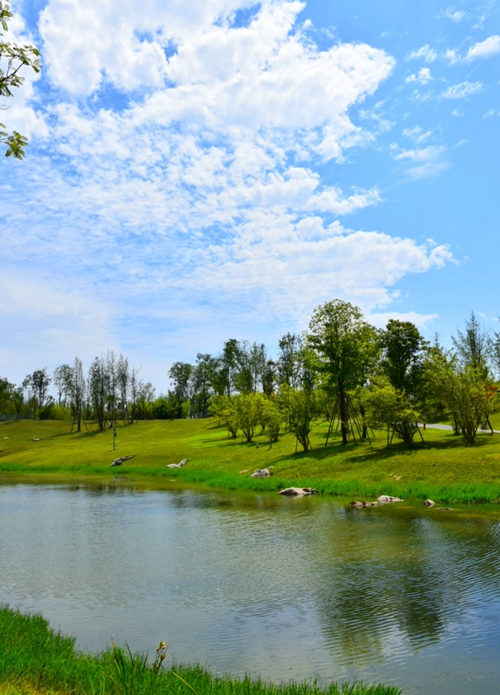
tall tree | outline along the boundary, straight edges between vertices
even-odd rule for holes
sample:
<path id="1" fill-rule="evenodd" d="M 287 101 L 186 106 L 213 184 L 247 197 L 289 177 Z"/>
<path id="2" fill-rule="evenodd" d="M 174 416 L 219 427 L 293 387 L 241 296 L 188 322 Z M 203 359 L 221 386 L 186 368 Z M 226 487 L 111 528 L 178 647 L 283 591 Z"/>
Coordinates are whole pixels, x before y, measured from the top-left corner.
<path id="1" fill-rule="evenodd" d="M 196 394 L 195 399 L 197 402 L 196 414 L 207 418 L 209 400 L 212 393 L 212 381 L 217 368 L 217 359 L 208 354 L 197 353 L 197 362 L 192 374 L 194 389 Z"/>
<path id="2" fill-rule="evenodd" d="M 31 68 L 36 73 L 40 72 L 41 67 L 39 52 L 34 46 L 28 45 L 19 46 L 4 40 L 4 32 L 8 32 L 8 23 L 12 17 L 9 4 L 6 0 L 0 0 L 0 24 L 3 31 L 0 31 L 0 97 L 13 97 L 12 89 L 20 87 L 25 80 L 22 74 L 23 68 Z M 5 156 L 20 159 L 24 158 L 24 149 L 28 143 L 27 139 L 15 130 L 10 134 L 4 130 L 4 124 L 0 122 L 0 142 L 6 145 Z"/>
<path id="3" fill-rule="evenodd" d="M 33 400 L 34 406 L 33 416 L 43 420 L 47 416 L 49 408 L 53 402 L 53 398 L 49 393 L 49 387 L 52 380 L 48 375 L 46 368 L 40 370 L 36 370 L 31 374 L 27 376 L 23 382 L 23 387 L 29 391 L 30 396 Z"/>
<path id="4" fill-rule="evenodd" d="M 128 401 L 130 386 L 130 376 L 129 363 L 127 357 L 126 359 L 121 353 L 116 363 L 116 385 L 118 397 L 118 407 L 121 417 L 124 421 L 128 422 L 129 418 L 128 407 Z"/>
<path id="5" fill-rule="evenodd" d="M 86 382 L 83 371 L 83 365 L 81 360 L 77 357 L 75 357 L 73 369 L 71 369 L 70 392 L 70 405 L 73 417 L 73 420 L 77 427 L 77 432 L 81 432 L 81 423 L 86 395 Z"/>
<path id="6" fill-rule="evenodd" d="M 93 413 L 101 432 L 104 428 L 107 414 L 106 412 L 107 398 L 108 393 L 107 389 L 106 368 L 104 359 L 96 357 L 90 366 L 88 377 L 88 396 Z"/>
<path id="7" fill-rule="evenodd" d="M 191 364 L 182 362 L 175 362 L 170 369 L 168 374 L 173 386 L 173 391 L 181 408 L 183 402 L 188 398 L 189 392 L 189 383 L 193 371 L 193 367 Z"/>
<path id="8" fill-rule="evenodd" d="M 11 401 L 11 395 L 13 387 L 6 378 L 0 378 L 0 414 L 2 414 Z"/>
<path id="9" fill-rule="evenodd" d="M 417 388 L 422 376 L 423 367 L 428 350 L 428 344 L 413 323 L 390 319 L 385 329 L 380 334 L 380 342 L 382 349 L 382 355 L 381 368 L 394 388 L 407 394 L 413 394 Z"/>
<path id="10" fill-rule="evenodd" d="M 465 331 L 457 330 L 457 335 L 452 337 L 453 344 L 459 361 L 463 366 L 471 366 L 483 370 L 487 370 L 487 363 L 489 340 L 488 332 L 483 329 L 474 312 L 472 310 L 469 319 L 465 321 Z"/>
<path id="11" fill-rule="evenodd" d="M 218 359 L 220 367 L 219 379 L 222 379 L 224 386 L 223 393 L 230 397 L 233 390 L 235 377 L 240 366 L 241 360 L 241 348 L 238 340 L 234 339 L 230 339 L 224 342 L 222 352 Z"/>
<path id="12" fill-rule="evenodd" d="M 72 369 L 70 365 L 64 364 L 55 369 L 52 378 L 53 383 L 56 388 L 58 397 L 58 405 L 66 405 L 67 402 L 70 396 L 70 392 L 72 375 Z"/>
<path id="13" fill-rule="evenodd" d="M 279 339 L 279 350 L 277 362 L 278 379 L 280 384 L 285 384 L 292 387 L 297 388 L 301 385 L 302 380 L 303 362 L 303 341 L 302 336 L 288 332 Z"/>
<path id="14" fill-rule="evenodd" d="M 374 329 L 365 320 L 359 308 L 339 299 L 335 299 L 320 306 L 313 312 L 306 341 L 318 356 L 318 369 L 322 375 L 325 388 L 338 399 L 342 439 L 343 445 L 347 444 L 349 427 L 348 392 L 364 382 L 366 377 L 365 368 L 374 344 Z"/>

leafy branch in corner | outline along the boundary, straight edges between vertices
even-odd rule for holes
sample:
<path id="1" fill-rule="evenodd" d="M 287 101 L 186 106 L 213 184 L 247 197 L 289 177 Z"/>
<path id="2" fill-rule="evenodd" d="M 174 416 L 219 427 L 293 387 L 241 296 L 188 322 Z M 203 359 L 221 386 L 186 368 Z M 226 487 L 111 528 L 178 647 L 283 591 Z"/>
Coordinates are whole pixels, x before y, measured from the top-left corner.
<path id="1" fill-rule="evenodd" d="M 9 3 L 0 0 L 0 23 L 2 31 L 0 31 L 0 97 L 13 97 L 12 89 L 19 87 L 23 84 L 24 78 L 21 74 L 22 67 L 29 67 L 38 73 L 42 70 L 38 48 L 28 44 L 22 46 L 4 41 L 4 33 L 8 31 L 8 21 L 12 18 Z M 4 156 L 12 156 L 18 159 L 22 159 L 25 153 L 24 149 L 29 142 L 25 137 L 15 130 L 10 134 L 4 130 L 5 125 L 0 122 L 0 143 L 5 144 L 7 148 Z M 0 109 L 8 108 L 2 105 Z"/>

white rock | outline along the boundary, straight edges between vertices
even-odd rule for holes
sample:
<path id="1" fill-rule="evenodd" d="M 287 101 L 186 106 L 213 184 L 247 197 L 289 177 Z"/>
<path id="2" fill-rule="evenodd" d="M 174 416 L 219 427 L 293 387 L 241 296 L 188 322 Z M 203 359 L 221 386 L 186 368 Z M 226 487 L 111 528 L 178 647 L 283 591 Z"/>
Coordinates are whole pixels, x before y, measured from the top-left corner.
<path id="1" fill-rule="evenodd" d="M 258 469 L 254 471 L 251 475 L 252 478 L 266 478 L 270 476 L 270 472 L 267 468 L 265 469 Z"/>
<path id="2" fill-rule="evenodd" d="M 384 504 L 400 502 L 405 501 L 400 498 L 387 495 L 382 495 L 378 497 L 378 501 L 382 504 Z"/>
<path id="3" fill-rule="evenodd" d="M 317 490 L 313 488 L 302 488 L 290 487 L 279 491 L 279 495 L 280 494 L 287 496 L 294 496 L 294 497 L 310 495 L 314 495 L 319 494 Z"/>

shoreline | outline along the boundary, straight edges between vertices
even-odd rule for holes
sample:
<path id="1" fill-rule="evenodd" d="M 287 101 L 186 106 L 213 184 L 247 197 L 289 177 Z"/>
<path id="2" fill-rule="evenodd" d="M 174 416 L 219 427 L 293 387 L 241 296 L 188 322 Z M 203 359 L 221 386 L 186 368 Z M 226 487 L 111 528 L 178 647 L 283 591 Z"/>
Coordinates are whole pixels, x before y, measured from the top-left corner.
<path id="1" fill-rule="evenodd" d="M 79 472 L 63 470 L 55 471 L 34 471 L 18 473 L 11 471 L 5 473 L 0 467 L 0 486 L 9 485 L 54 485 L 80 487 L 130 488 L 145 491 L 187 491 L 277 495 L 280 490 L 287 487 L 313 487 L 319 491 L 312 499 L 332 499 L 346 506 L 352 501 L 360 499 L 366 502 L 374 501 L 382 494 L 402 498 L 402 501 L 418 509 L 424 509 L 424 500 L 433 499 L 437 504 L 432 513 L 437 512 L 439 504 L 456 504 L 465 511 L 489 506 L 488 511 L 500 514 L 500 494 L 494 485 L 490 490 L 481 486 L 433 488 L 426 484 L 411 483 L 407 486 L 398 486 L 386 485 L 382 488 L 374 484 L 357 485 L 355 489 L 348 485 L 345 489 L 333 481 L 272 479 L 254 480 L 243 485 L 238 477 L 225 475 L 222 481 L 219 475 L 212 478 L 202 475 L 187 476 L 179 473 L 175 478 L 168 474 L 168 478 L 160 473 L 142 472 L 123 470 L 122 475 L 110 475 L 107 470 L 100 474 L 95 471 L 86 475 Z"/>
<path id="2" fill-rule="evenodd" d="M 16 480 L 29 483 L 82 484 L 130 484 L 157 490 L 170 486 L 234 492 L 275 493 L 287 487 L 313 487 L 322 496 L 339 497 L 347 502 L 376 500 L 380 495 L 390 495 L 418 504 L 430 498 L 438 505 L 467 504 L 500 504 L 500 437 L 482 437 L 476 446 L 468 446 L 447 430 L 426 430 L 427 441 L 409 450 L 399 442 L 387 450 L 382 432 L 370 441 L 351 443 L 344 447 L 332 436 L 328 448 L 324 447 L 326 431 L 321 425 L 314 431 L 313 450 L 306 453 L 295 451 L 295 441 L 291 433 L 283 433 L 278 443 L 269 448 L 269 440 L 257 434 L 251 443 L 228 438 L 225 429 L 208 420 L 145 421 L 119 429 L 117 450 L 113 450 L 110 432 L 70 433 L 70 423 L 62 421 L 27 421 L 0 424 L 0 484 L 10 484 Z M 272 475 L 265 479 L 251 478 L 251 471 L 270 467 Z M 182 468 L 169 468 L 168 464 L 188 458 L 188 464 Z M 126 456 L 133 456 L 120 466 L 111 467 L 112 460 Z"/>
<path id="3" fill-rule="evenodd" d="M 218 676 L 196 662 L 192 665 L 171 662 L 164 669 L 161 654 L 166 652 L 166 643 L 161 643 L 156 652 L 156 659 L 151 661 L 146 653 L 132 653 L 125 644 L 124 648 L 112 644 L 98 655 L 75 650 L 76 638 L 64 635 L 51 629 L 48 621 L 40 614 L 25 614 L 0 604 L 0 695 L 32 695 L 38 693 L 85 695 L 96 693 L 103 695 L 155 695 L 165 691 L 172 695 L 233 695 L 402 695 L 402 688 L 383 684 L 347 683 L 331 683 L 323 689 L 313 680 L 301 682 L 291 681 L 277 684 L 252 677 L 235 678 L 229 673 Z"/>

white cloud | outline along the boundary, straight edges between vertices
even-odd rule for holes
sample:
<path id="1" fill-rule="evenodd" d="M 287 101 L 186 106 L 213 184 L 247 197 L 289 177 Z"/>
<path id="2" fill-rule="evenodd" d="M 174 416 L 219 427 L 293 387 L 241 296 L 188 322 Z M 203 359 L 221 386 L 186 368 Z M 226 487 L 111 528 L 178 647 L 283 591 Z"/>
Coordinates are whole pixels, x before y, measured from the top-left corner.
<path id="1" fill-rule="evenodd" d="M 403 131 L 403 135 L 412 139 L 418 144 L 422 143 L 426 140 L 432 135 L 433 131 L 423 131 L 420 126 L 416 126 L 413 128 L 405 128 Z"/>
<path id="2" fill-rule="evenodd" d="M 444 57 L 450 65 L 453 65 L 460 62 L 462 60 L 460 56 L 455 49 L 447 49 L 444 54 Z"/>
<path id="3" fill-rule="evenodd" d="M 471 62 L 480 58 L 488 58 L 497 54 L 500 53 L 500 35 L 493 35 L 481 42 L 475 44 L 469 48 L 465 56 L 461 56 L 456 49 L 449 49 L 445 52 L 444 56 L 450 65 L 454 65 L 458 63 Z"/>
<path id="4" fill-rule="evenodd" d="M 401 149 L 396 146 L 393 147 L 393 155 L 395 160 L 409 164 L 406 172 L 411 178 L 418 179 L 436 177 L 448 168 L 448 164 L 444 159 L 444 155 L 447 149 L 443 146 L 431 145 L 430 146 L 411 149 Z M 415 129 L 412 134 L 418 144 L 418 136 L 415 138 Z M 409 133 L 403 133 L 408 135 Z"/>
<path id="5" fill-rule="evenodd" d="M 465 11 L 454 10 L 449 6 L 442 14 L 441 16 L 446 17 L 457 23 L 464 19 L 466 15 Z"/>
<path id="6" fill-rule="evenodd" d="M 408 321 L 420 328 L 423 329 L 427 328 L 429 323 L 439 318 L 439 314 L 419 314 L 415 312 L 408 312 L 402 313 L 396 312 L 378 313 L 379 312 L 370 314 L 367 318 L 372 324 L 379 328 L 385 328 L 390 319 L 401 321 Z"/>
<path id="7" fill-rule="evenodd" d="M 481 90 L 482 86 L 482 82 L 477 82 L 473 83 L 466 81 L 462 82 L 462 83 L 450 86 L 447 90 L 441 94 L 441 98 L 450 99 L 463 99 Z"/>
<path id="8" fill-rule="evenodd" d="M 429 68 L 421 68 L 418 74 L 412 74 L 405 79 L 405 84 L 412 83 L 426 84 L 432 79 Z"/>
<path id="9" fill-rule="evenodd" d="M 444 146 L 429 146 L 425 148 L 410 150 L 404 150 L 396 155 L 395 156 L 395 160 L 405 160 L 407 159 L 418 162 L 434 160 L 441 156 L 445 149 Z"/>
<path id="10" fill-rule="evenodd" d="M 426 62 L 434 62 L 438 57 L 438 53 L 427 44 L 418 49 L 413 51 L 409 53 L 406 57 L 407 60 L 422 59 Z"/>
<path id="11" fill-rule="evenodd" d="M 50 0 L 41 14 L 40 30 L 44 43 L 44 53 L 48 71 L 53 83 L 73 94 L 88 95 L 100 88 L 102 81 L 107 81 L 126 91 L 140 87 L 159 87 L 163 82 L 168 65 L 164 49 L 178 44 L 190 36 L 209 29 L 221 17 L 228 21 L 232 11 L 254 3 L 237 0 L 192 0 L 189 5 L 151 0 L 138 4 L 132 0 L 111 0 L 105 3 L 87 3 L 80 0 Z M 296 9 L 299 3 L 292 3 Z"/>
<path id="12" fill-rule="evenodd" d="M 488 58 L 499 53 L 500 53 L 500 35 L 495 35 L 489 37 L 483 41 L 477 43 L 468 50 L 464 60 L 469 62 L 479 58 Z"/>
<path id="13" fill-rule="evenodd" d="M 209 334 L 215 322 L 222 326 L 225 317 L 252 311 L 274 328 L 278 317 L 301 329 L 314 305 L 336 295 L 356 301 L 367 311 L 392 303 L 396 284 L 404 275 L 439 268 L 452 258 L 448 249 L 374 231 L 347 230 L 335 218 L 382 202 L 378 188 L 344 187 L 321 178 L 323 161 L 345 162 L 346 151 L 373 140 L 374 134 L 353 122 L 351 112 L 389 76 L 396 61 L 385 52 L 363 44 L 335 44 L 321 51 L 296 23 L 303 3 L 266 0 L 243 26 L 234 26 L 234 10 L 255 4 L 239 0 L 194 0 L 189 4 L 148 0 L 140 5 L 127 0 L 91 4 L 82 0 L 49 0 L 40 20 L 48 77 L 57 90 L 45 106 L 43 120 L 50 132 L 50 144 L 36 138 L 29 169 L 10 165 L 8 177 L 0 179 L 3 221 L 1 229 L 4 269 L 14 278 L 20 267 L 51 270 L 26 287 L 37 296 L 36 308 L 28 309 L 25 297 L 9 320 L 31 321 L 48 352 L 74 349 L 83 335 L 94 346 L 113 347 L 126 332 L 127 321 L 133 322 L 137 333 L 148 337 L 170 322 L 191 333 L 195 324 Z M 394 153 L 416 178 L 444 166 L 441 148 L 421 147 L 431 133 L 413 131 L 414 148 Z M 123 107 L 98 107 L 110 87 L 131 98 Z M 425 67 L 417 73 L 421 82 L 431 76 Z M 434 61 L 431 48 L 418 57 Z M 12 332 L 21 338 L 17 322 Z"/>

